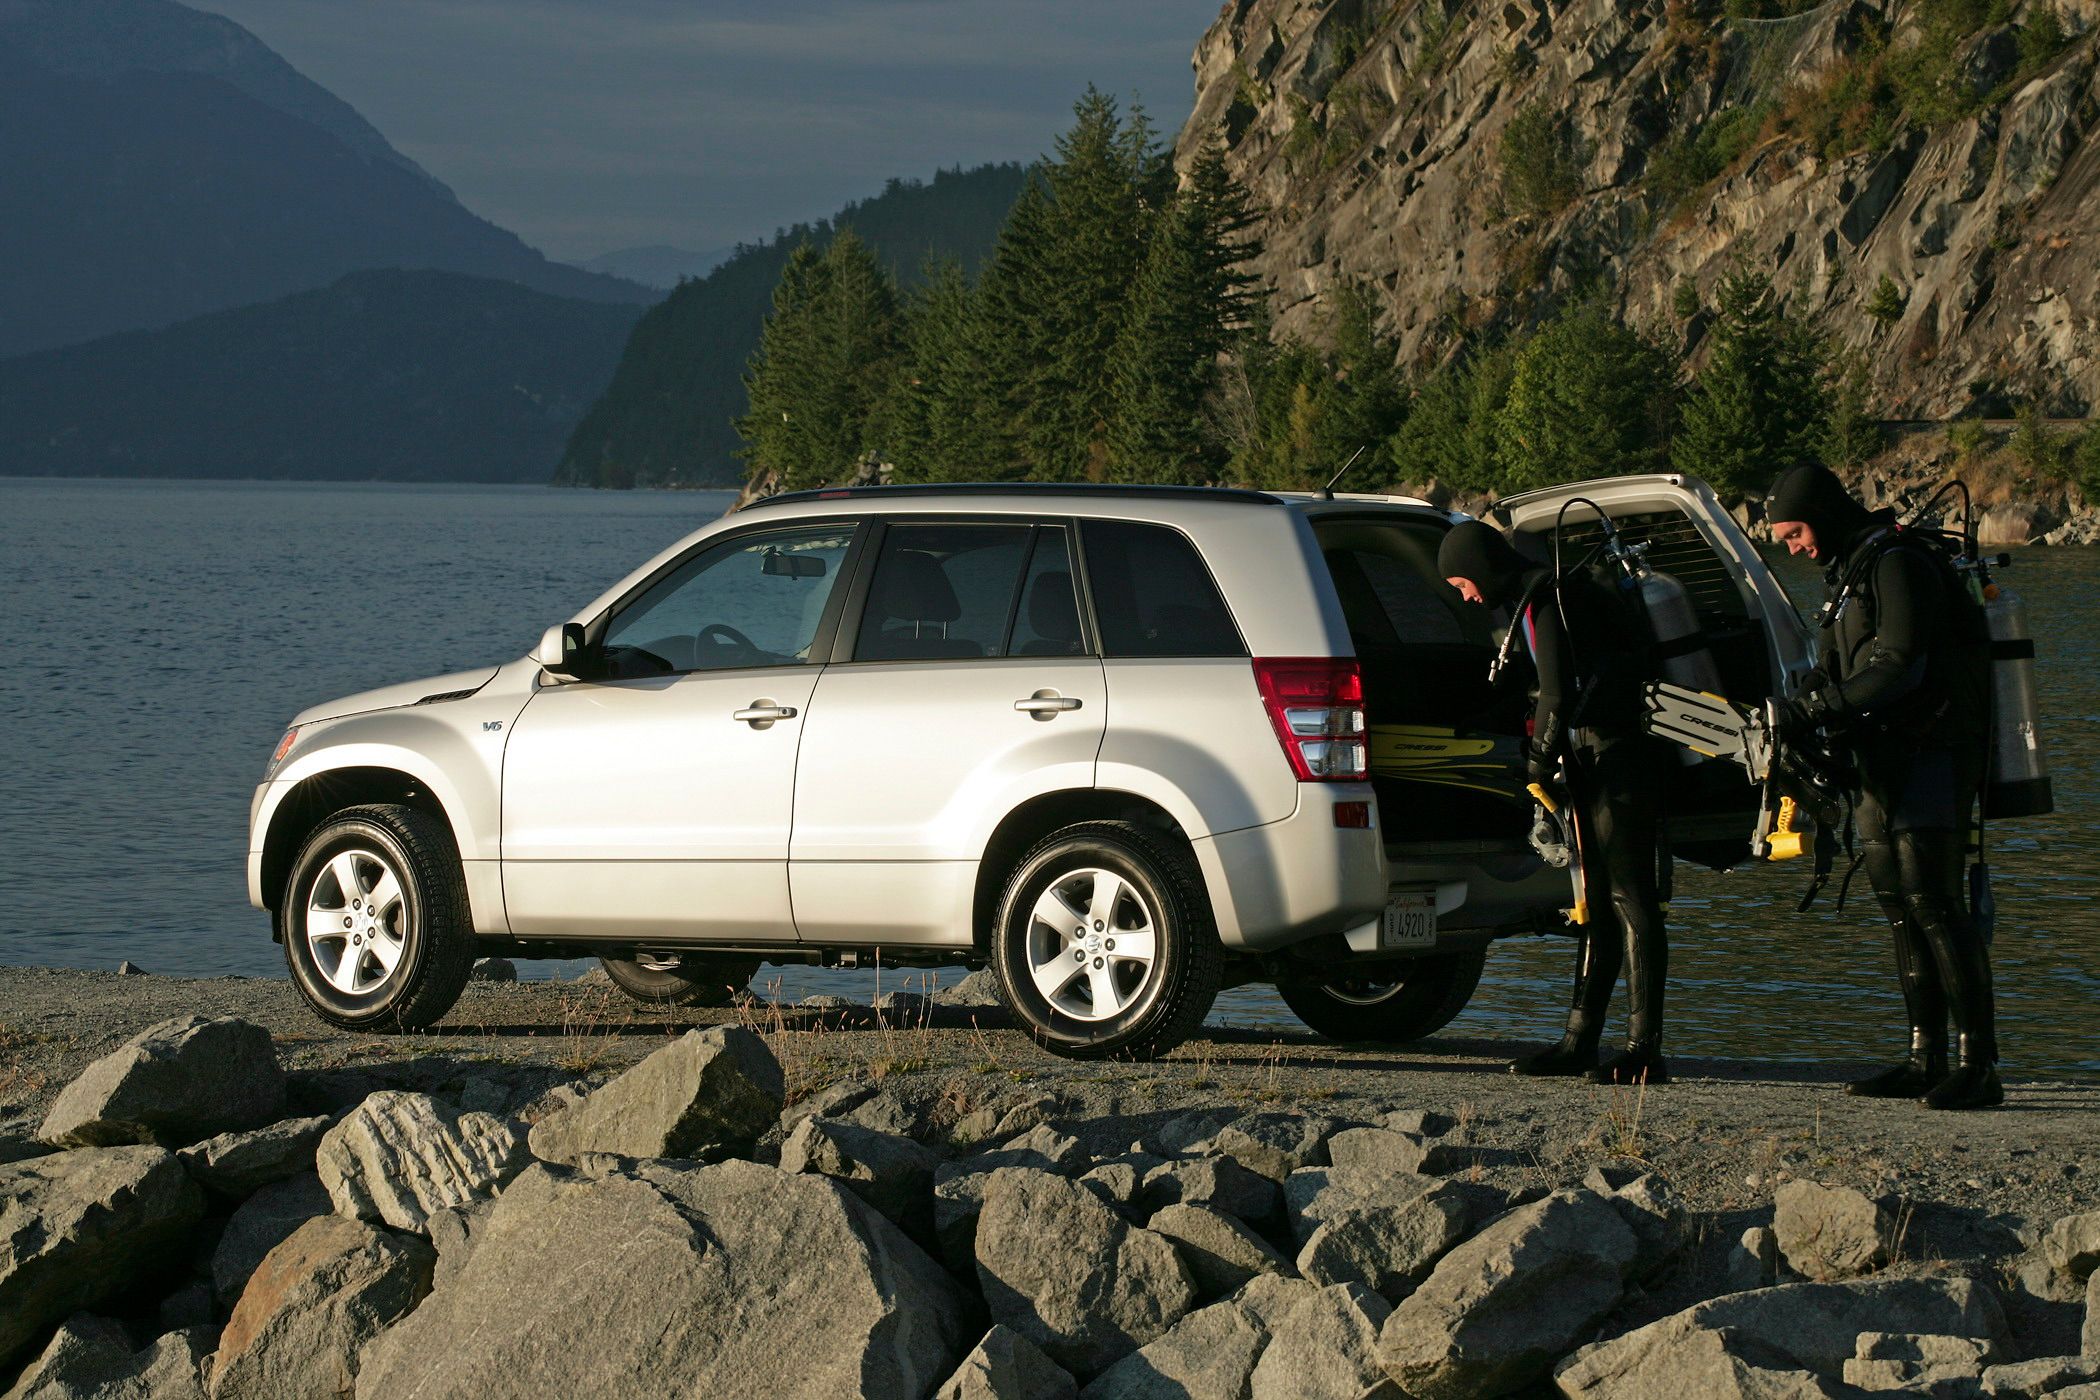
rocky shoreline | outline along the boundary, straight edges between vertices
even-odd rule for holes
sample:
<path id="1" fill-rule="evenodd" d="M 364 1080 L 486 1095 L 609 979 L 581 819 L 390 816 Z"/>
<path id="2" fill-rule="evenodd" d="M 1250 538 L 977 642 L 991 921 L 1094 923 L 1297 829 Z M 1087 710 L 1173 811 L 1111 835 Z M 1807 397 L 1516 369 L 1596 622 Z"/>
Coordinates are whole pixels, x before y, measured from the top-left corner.
<path id="1" fill-rule="evenodd" d="M 1028 1047 L 973 985 L 870 1007 L 753 1002 L 720 1013 L 635 1008 L 593 984 L 477 984 L 439 1033 L 388 1039 L 327 1031 L 282 983 L 0 968 L 0 1396 L 553 1395 L 1344 1397 L 1934 1394 L 2100 1397 L 2100 1083 L 2013 1083 L 2005 1112 L 1956 1116 L 1844 1098 L 1834 1083 L 1851 1067 L 1682 1062 L 1680 1082 L 1642 1094 L 1514 1080 L 1495 1071 L 1512 1047 L 1455 1041 L 1373 1048 L 1216 1030 L 1153 1066 L 1073 1065 Z"/>

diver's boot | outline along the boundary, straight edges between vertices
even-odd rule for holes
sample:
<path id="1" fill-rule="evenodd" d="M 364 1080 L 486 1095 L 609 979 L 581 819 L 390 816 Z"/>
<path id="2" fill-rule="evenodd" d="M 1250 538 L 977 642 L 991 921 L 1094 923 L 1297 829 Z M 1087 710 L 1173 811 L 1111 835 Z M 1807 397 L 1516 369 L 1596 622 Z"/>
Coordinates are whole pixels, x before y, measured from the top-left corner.
<path id="1" fill-rule="evenodd" d="M 1846 1092 L 1853 1096 L 1871 1098 L 1920 1098 L 1947 1077 L 1948 1065 L 1943 1031 L 1936 1036 L 1925 1027 L 1913 1025 L 1910 1053 L 1905 1061 L 1847 1086 Z"/>
<path id="2" fill-rule="evenodd" d="M 1618 973 L 1617 940 L 1603 945 L 1593 934 L 1585 936 L 1579 949 L 1571 1005 L 1565 1033 L 1558 1043 L 1514 1060 L 1507 1066 L 1512 1074 L 1528 1077 L 1575 1077 L 1590 1071 L 1598 1063 L 1597 1050 L 1609 1001 Z"/>
<path id="3" fill-rule="evenodd" d="M 1971 1110 L 2000 1106 L 2004 1100 L 2003 1087 L 1995 1071 L 1994 1056 L 1983 1046 L 1972 1047 L 1970 1037 L 1965 1034 L 1960 1036 L 1956 1068 L 1925 1095 L 1923 1101 L 1930 1110 Z"/>
<path id="4" fill-rule="evenodd" d="M 1559 1043 L 1511 1061 L 1508 1068 L 1512 1074 L 1528 1077 L 1574 1077 L 1593 1071 L 1598 1062 L 1597 1049 L 1601 1028 L 1584 1028 L 1579 1014 L 1571 1015 L 1568 1029 Z"/>
<path id="5" fill-rule="evenodd" d="M 1587 1077 L 1593 1082 L 1609 1084 L 1659 1086 L 1671 1081 L 1667 1064 L 1657 1041 L 1630 1041 L 1621 1055 L 1614 1057 L 1588 1072 Z"/>

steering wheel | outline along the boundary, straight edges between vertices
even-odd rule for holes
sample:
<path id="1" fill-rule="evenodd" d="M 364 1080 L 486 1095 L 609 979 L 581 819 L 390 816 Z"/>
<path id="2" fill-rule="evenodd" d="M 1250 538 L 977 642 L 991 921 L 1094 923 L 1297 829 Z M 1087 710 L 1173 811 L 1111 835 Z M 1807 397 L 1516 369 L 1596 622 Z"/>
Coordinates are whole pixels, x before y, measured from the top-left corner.
<path id="1" fill-rule="evenodd" d="M 755 653 L 760 650 L 746 637 L 734 628 L 722 623 L 711 623 L 702 627 L 695 635 L 696 644 L 711 641 L 717 645 L 737 647 L 747 652 Z"/>

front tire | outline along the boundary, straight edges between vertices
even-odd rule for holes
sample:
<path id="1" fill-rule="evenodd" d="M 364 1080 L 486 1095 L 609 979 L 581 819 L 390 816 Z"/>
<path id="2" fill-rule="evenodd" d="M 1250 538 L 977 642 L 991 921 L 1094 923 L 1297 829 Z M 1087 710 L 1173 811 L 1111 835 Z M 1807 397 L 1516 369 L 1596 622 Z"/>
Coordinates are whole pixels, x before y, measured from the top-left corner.
<path id="1" fill-rule="evenodd" d="M 1186 848 L 1130 822 L 1090 822 L 1062 828 L 1036 845 L 1018 864 L 1008 881 L 993 925 L 991 956 L 999 998 L 1023 1029 L 1043 1048 L 1069 1058 L 1146 1060 L 1162 1056 L 1197 1032 L 1216 997 L 1222 972 L 1222 953 L 1202 878 Z"/>
<path id="2" fill-rule="evenodd" d="M 728 1007 L 737 995 L 746 990 L 759 965 L 756 960 L 704 955 L 639 953 L 633 959 L 600 958 L 601 965 L 615 985 L 634 1000 L 648 1005 L 711 1008 Z"/>
<path id="3" fill-rule="evenodd" d="M 276 917 L 292 980 L 320 1018 L 341 1028 L 384 1033 L 425 1029 L 440 1020 L 463 992 L 477 952 L 462 866 L 451 831 L 442 820 L 404 805 L 377 805 L 345 809 L 312 833 L 295 861 Z"/>
<path id="4" fill-rule="evenodd" d="M 1383 1043 L 1405 1043 L 1420 1040 L 1443 1028 L 1465 1008 L 1475 991 L 1484 967 L 1485 951 L 1436 955 L 1349 973 L 1334 971 L 1278 980 L 1278 992 L 1295 1014 L 1320 1035 L 1330 1040 Z"/>

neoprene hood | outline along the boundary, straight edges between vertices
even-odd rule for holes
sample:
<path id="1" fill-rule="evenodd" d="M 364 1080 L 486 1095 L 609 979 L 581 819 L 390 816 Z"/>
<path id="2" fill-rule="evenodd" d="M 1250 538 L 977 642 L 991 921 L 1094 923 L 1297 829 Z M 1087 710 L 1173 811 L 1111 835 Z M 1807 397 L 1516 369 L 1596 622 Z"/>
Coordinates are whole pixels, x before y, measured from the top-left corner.
<path id="1" fill-rule="evenodd" d="M 1870 523 L 1870 513 L 1851 495 L 1834 473 L 1822 465 L 1808 464 L 1789 469 L 1775 481 L 1765 501 L 1766 520 L 1773 524 L 1794 520 L 1806 524 L 1814 534 L 1818 548 L 1826 559 L 1843 553 L 1851 540 Z"/>
<path id="2" fill-rule="evenodd" d="M 1439 573 L 1446 578 L 1459 577 L 1471 580 L 1489 606 L 1505 606 L 1515 601 L 1521 590 L 1522 576 L 1533 566 L 1517 553 L 1500 532 L 1482 521 L 1465 521 L 1452 527 L 1441 542 L 1438 558 Z"/>

